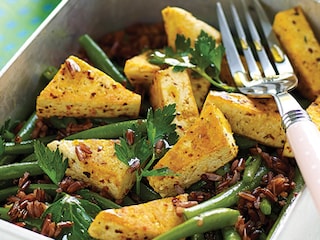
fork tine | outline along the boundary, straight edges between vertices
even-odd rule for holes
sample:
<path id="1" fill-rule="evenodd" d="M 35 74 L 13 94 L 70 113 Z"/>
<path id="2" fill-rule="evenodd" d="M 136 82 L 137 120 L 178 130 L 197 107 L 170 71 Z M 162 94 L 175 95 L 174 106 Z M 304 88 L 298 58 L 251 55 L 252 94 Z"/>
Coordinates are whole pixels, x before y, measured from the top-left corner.
<path id="1" fill-rule="evenodd" d="M 246 0 L 241 0 L 244 9 L 244 13 L 248 26 L 249 31 L 251 35 L 252 40 L 254 44 L 255 49 L 264 72 L 265 77 L 272 77 L 276 75 L 276 73 L 271 63 L 263 45 L 260 38 L 259 34 L 251 16 L 247 5 L 245 1 Z"/>
<path id="2" fill-rule="evenodd" d="M 257 64 L 254 57 L 250 47 L 249 46 L 247 39 L 238 14 L 236 8 L 232 2 L 230 6 L 235 26 L 243 53 L 245 57 L 251 79 L 255 80 L 256 79 L 260 79 L 262 78 L 261 73 Z"/>
<path id="3" fill-rule="evenodd" d="M 248 80 L 244 67 L 241 61 L 240 56 L 238 52 L 235 44 L 233 40 L 232 34 L 230 30 L 229 25 L 226 19 L 222 6 L 220 2 L 217 2 L 217 15 L 219 24 L 219 28 L 221 33 L 223 45 L 225 46 L 226 55 L 228 63 L 230 67 L 230 71 L 232 75 L 237 86 L 243 86 Z"/>
<path id="4" fill-rule="evenodd" d="M 268 18 L 266 13 L 258 0 L 254 0 L 254 3 L 255 9 L 258 13 L 259 17 L 259 19 L 263 33 L 266 38 L 269 48 L 271 52 L 277 69 L 280 75 L 281 74 L 290 72 L 293 73 L 293 70 L 294 71 L 291 64 L 289 60 L 280 47 L 279 48 L 280 44 L 275 34 L 272 29 L 272 26 Z"/>

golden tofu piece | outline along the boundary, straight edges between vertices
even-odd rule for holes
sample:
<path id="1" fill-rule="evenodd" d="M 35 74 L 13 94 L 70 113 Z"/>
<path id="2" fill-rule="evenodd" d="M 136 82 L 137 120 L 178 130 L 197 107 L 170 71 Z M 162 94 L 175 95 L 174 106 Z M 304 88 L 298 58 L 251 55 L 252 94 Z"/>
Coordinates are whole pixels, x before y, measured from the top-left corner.
<path id="1" fill-rule="evenodd" d="M 73 117 L 117 117 L 121 116 L 136 117 L 140 114 L 141 96 L 127 89 L 123 86 L 101 71 L 93 67 L 84 61 L 74 56 L 70 56 L 61 66 L 57 74 L 43 90 L 37 98 L 36 105 L 37 116 L 47 118 L 55 116 L 62 117 L 66 116 Z"/>
<path id="2" fill-rule="evenodd" d="M 140 240 L 142 239 L 147 240 L 152 239 L 161 234 L 182 223 L 184 220 L 183 216 L 177 214 L 176 211 L 175 201 L 184 202 L 188 201 L 186 193 L 176 197 L 164 198 L 137 205 L 128 206 L 117 209 L 110 209 L 102 211 L 99 213 L 91 224 L 88 230 L 90 236 L 96 239 L 107 240 L 111 239 L 115 240 L 119 239 L 120 240 L 128 239 L 133 240 Z"/>
<path id="3" fill-rule="evenodd" d="M 231 93 L 215 91 L 210 91 L 207 98 L 217 106 L 224 114 L 228 120 L 234 133 L 253 139 L 265 145 L 279 148 L 283 147 L 286 140 L 285 132 L 282 126 L 282 121 L 275 102 L 272 98 L 264 99 L 250 98 L 242 94 L 236 93 Z"/>
<path id="4" fill-rule="evenodd" d="M 297 88 L 304 97 L 313 100 L 320 94 L 320 83 L 319 79 L 320 73 L 320 45 L 301 7 L 298 6 L 293 8 L 283 11 L 277 13 L 274 19 L 273 28 L 281 44 L 288 56 L 293 66 L 299 80 L 299 83 Z"/>
<path id="5" fill-rule="evenodd" d="M 49 149 L 53 151 L 57 149 L 62 153 L 63 157 L 68 159 L 68 163 L 69 165 L 66 171 L 66 175 L 70 176 L 74 179 L 81 180 L 93 187 L 95 189 L 107 191 L 108 194 L 115 199 L 121 199 L 126 195 L 133 185 L 135 181 L 135 177 L 134 172 L 130 174 L 129 167 L 118 159 L 115 153 L 114 145 L 117 144 L 117 141 L 104 139 L 89 139 L 85 140 L 57 140 L 53 141 L 47 145 Z"/>
<path id="6" fill-rule="evenodd" d="M 148 89 L 151 84 L 153 79 L 156 72 L 160 70 L 160 66 L 149 63 L 148 58 L 148 54 L 150 54 L 150 52 L 145 52 L 141 54 L 133 57 L 129 59 L 125 62 L 124 71 L 125 74 L 127 78 L 130 82 L 132 86 L 136 87 L 138 86 L 142 86 L 146 89 Z"/>
<path id="7" fill-rule="evenodd" d="M 233 159 L 237 156 L 238 151 L 229 122 L 227 120 L 221 111 L 215 106 L 211 100 L 207 98 L 204 104 L 203 109 L 198 119 L 178 141 L 158 162 L 154 167 L 155 169 L 167 167 L 173 171 L 175 175 L 165 176 L 154 176 L 148 177 L 150 185 L 162 196 L 173 196 L 177 194 L 175 184 L 183 188 L 187 188 L 194 183 L 200 180 L 202 174 L 209 172 L 213 172 Z"/>
<path id="8" fill-rule="evenodd" d="M 177 132 L 179 136 L 182 136 L 187 129 L 194 123 L 199 116 L 198 108 L 193 94 L 191 85 L 188 73 L 185 71 L 179 72 L 173 71 L 173 67 L 166 68 L 168 69 L 158 71 L 155 75 L 154 79 L 150 88 L 150 101 L 153 108 L 162 108 L 166 105 L 172 104 L 176 104 L 176 116 L 173 122 L 177 125 Z"/>
<path id="9" fill-rule="evenodd" d="M 143 53 L 132 58 L 127 60 L 125 64 L 124 71 L 126 76 L 130 82 L 134 87 L 141 87 L 141 86 L 145 89 L 149 90 L 151 84 L 156 74 L 161 68 L 157 65 L 152 64 L 148 62 L 148 52 Z M 201 77 L 196 77 L 191 72 L 189 75 L 191 83 L 193 94 L 199 109 L 201 108 L 205 100 L 207 94 L 211 85 L 211 83 L 205 79 Z"/>
<path id="10" fill-rule="evenodd" d="M 206 32 L 210 36 L 215 39 L 217 43 L 221 43 L 221 36 L 219 31 L 202 20 L 198 19 L 189 12 L 181 8 L 177 7 L 167 7 L 162 10 L 162 15 L 167 36 L 168 41 L 168 45 L 174 49 L 175 49 L 175 42 L 177 34 L 183 35 L 187 38 L 190 38 L 191 42 L 191 46 L 194 46 L 194 43 L 197 38 L 202 30 Z"/>

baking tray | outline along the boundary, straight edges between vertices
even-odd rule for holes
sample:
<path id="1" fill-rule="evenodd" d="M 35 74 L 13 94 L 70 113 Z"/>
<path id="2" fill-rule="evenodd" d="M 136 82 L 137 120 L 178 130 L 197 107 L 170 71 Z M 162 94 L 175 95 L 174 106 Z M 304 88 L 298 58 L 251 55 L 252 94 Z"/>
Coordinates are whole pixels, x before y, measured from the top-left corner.
<path id="1" fill-rule="evenodd" d="M 161 9 L 167 6 L 179 6 L 191 12 L 199 18 L 217 27 L 217 20 L 215 15 L 216 9 L 214 0 L 199 0 L 195 1 L 189 0 L 98 0 L 63 0 L 26 42 L 0 72 L 0 125 L 9 118 L 20 119 L 26 118 L 35 107 L 35 98 L 39 90 L 39 76 L 49 66 L 53 65 L 58 66 L 64 61 L 66 57 L 77 52 L 80 47 L 77 40 L 82 34 L 88 33 L 95 39 L 110 31 L 117 30 L 136 22 L 161 22 Z M 319 239 L 320 233 L 320 217 L 311 199 L 308 190 L 304 189 L 290 206 L 271 239 Z M 271 19 L 277 11 L 298 5 L 302 6 L 319 40 L 320 38 L 320 25 L 318 21 L 318 14 L 320 10 L 320 2 L 313 0 L 261 0 Z M 16 231 L 14 226 L 9 224 L 12 228 L 5 226 L 0 220 L 0 232 L 8 234 L 0 236 L 12 236 L 7 239 L 23 239 L 9 234 Z M 33 239 L 24 234 L 24 239 Z"/>

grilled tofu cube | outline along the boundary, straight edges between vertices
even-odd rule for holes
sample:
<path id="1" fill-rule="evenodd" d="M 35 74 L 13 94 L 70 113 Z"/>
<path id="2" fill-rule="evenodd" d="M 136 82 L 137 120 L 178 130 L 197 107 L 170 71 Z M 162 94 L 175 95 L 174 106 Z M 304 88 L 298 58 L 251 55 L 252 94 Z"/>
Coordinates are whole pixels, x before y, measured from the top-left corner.
<path id="1" fill-rule="evenodd" d="M 70 56 L 61 66 L 58 72 L 53 79 L 43 90 L 37 98 L 36 105 L 36 112 L 39 117 L 47 118 L 55 116 L 62 117 L 66 116 L 73 117 L 115 117 L 122 116 L 137 117 L 140 110 L 141 100 L 141 96 L 133 92 L 128 90 L 123 86 L 101 71 L 93 67 L 82 60 L 74 56 Z"/>
<path id="2" fill-rule="evenodd" d="M 313 100 L 320 94 L 320 83 L 319 79 L 320 73 L 320 45 L 301 7 L 299 6 L 283 11 L 277 13 L 274 19 L 273 28 L 281 44 L 289 58 L 299 79 L 299 83 L 297 88 L 304 97 Z"/>
<path id="3" fill-rule="evenodd" d="M 276 105 L 273 99 L 256 99 L 250 98 L 242 94 L 221 92 L 215 91 L 210 91 L 207 98 L 209 98 L 224 114 L 229 121 L 232 129 L 236 133 L 255 140 L 265 145 L 279 148 L 283 147 L 286 140 L 285 130 L 282 127 L 282 121 Z"/>
<path id="4" fill-rule="evenodd" d="M 129 171 L 129 166 L 119 160 L 115 154 L 114 145 L 118 143 L 114 140 L 98 139 L 88 139 L 86 140 L 62 140 L 60 141 L 56 140 L 48 144 L 47 147 L 53 151 L 57 149 L 62 153 L 63 157 L 68 159 L 68 163 L 69 165 L 66 171 L 66 175 L 70 176 L 74 179 L 81 180 L 93 187 L 95 189 L 107 191 L 107 193 L 115 199 L 122 199 L 133 186 L 135 179 L 135 175 Z"/>
<path id="5" fill-rule="evenodd" d="M 162 15 L 167 36 L 168 41 L 168 45 L 174 49 L 175 49 L 175 42 L 177 34 L 183 35 L 187 38 L 190 38 L 192 47 L 193 46 L 202 29 L 205 32 L 214 39 L 215 39 L 217 43 L 221 43 L 221 37 L 220 32 L 213 27 L 203 21 L 198 19 L 189 12 L 181 8 L 177 7 L 167 7 L 162 10 Z"/>
<path id="6" fill-rule="evenodd" d="M 150 101 L 153 108 L 161 108 L 167 105 L 172 104 L 176 104 L 176 116 L 173 122 L 177 125 L 177 132 L 179 136 L 182 136 L 187 129 L 194 123 L 199 116 L 199 114 L 196 102 L 194 98 L 190 81 L 187 71 L 178 72 L 174 71 L 172 67 L 162 70 L 161 70 L 156 73 L 154 79 L 150 88 Z"/>
<path id="7" fill-rule="evenodd" d="M 110 209 L 102 211 L 99 213 L 91 224 L 88 230 L 90 236 L 96 239 L 114 239 L 112 240 L 123 239 L 137 240 L 146 239 L 144 240 L 152 239 L 161 234 L 180 224 L 184 221 L 183 216 L 177 214 L 175 202 L 188 202 L 186 193 L 176 197 L 164 198 L 137 205 L 128 206 L 117 209 Z"/>
<path id="8" fill-rule="evenodd" d="M 129 59 L 125 62 L 124 71 L 125 74 L 128 79 L 132 85 L 132 86 L 136 87 L 138 86 L 142 86 L 146 89 L 148 89 L 151 84 L 153 79 L 156 72 L 160 70 L 160 66 L 149 63 L 148 58 L 148 56 L 149 52 L 146 52 L 139 55 L 133 57 Z"/>
<path id="9" fill-rule="evenodd" d="M 155 169 L 167 167 L 173 171 L 175 175 L 165 176 L 154 176 L 148 177 L 150 185 L 162 196 L 173 196 L 177 194 L 177 191 L 175 185 L 185 188 L 200 180 L 202 174 L 214 171 L 228 162 L 235 158 L 238 152 L 238 148 L 236 145 L 231 128 L 229 123 L 221 111 L 213 104 L 211 100 L 207 98 L 205 102 L 199 118 L 178 141 L 157 163 L 154 167 Z"/>

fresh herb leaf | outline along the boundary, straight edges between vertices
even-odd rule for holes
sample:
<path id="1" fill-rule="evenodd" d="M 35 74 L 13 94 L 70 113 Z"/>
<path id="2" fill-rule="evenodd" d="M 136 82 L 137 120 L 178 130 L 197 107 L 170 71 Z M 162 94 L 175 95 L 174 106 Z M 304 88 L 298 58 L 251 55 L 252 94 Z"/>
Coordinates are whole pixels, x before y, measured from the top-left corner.
<path id="1" fill-rule="evenodd" d="M 160 140 L 163 144 L 164 151 L 165 151 L 178 141 L 178 136 L 176 132 L 176 125 L 172 123 L 175 117 L 175 103 L 154 111 L 150 108 L 147 113 L 147 131 L 146 136 L 143 136 L 141 132 L 133 126 L 132 131 L 134 134 L 134 141 L 129 142 L 124 138 L 120 138 L 120 144 L 115 145 L 116 156 L 123 162 L 130 167 L 132 172 L 135 172 L 136 176 L 136 193 L 140 195 L 140 183 L 143 177 L 152 176 L 162 176 L 172 174 L 172 173 L 169 169 L 165 168 L 149 170 L 156 160 L 163 155 L 158 153 L 157 144 Z"/>
<path id="2" fill-rule="evenodd" d="M 34 146 L 34 150 L 38 163 L 40 167 L 49 177 L 53 182 L 54 183 L 58 185 L 60 181 L 61 181 L 65 174 L 65 172 L 68 166 L 68 159 L 63 159 L 63 157 L 59 150 L 52 151 L 42 143 L 39 141 L 35 141 Z"/>
<path id="3" fill-rule="evenodd" d="M 152 153 L 152 147 L 148 141 L 144 138 L 140 139 L 141 140 L 136 140 L 135 144 L 131 145 L 128 144 L 124 138 L 120 138 L 120 144 L 116 144 L 115 147 L 117 155 L 117 156 L 121 161 L 130 166 L 130 161 L 131 163 L 133 159 L 139 159 L 141 165 L 143 163 L 148 159 L 149 159 Z"/>
<path id="4" fill-rule="evenodd" d="M 178 136 L 175 130 L 176 130 L 176 125 L 172 123 L 175 117 L 175 104 L 170 104 L 161 109 L 160 108 L 153 111 L 149 108 L 147 115 L 147 128 L 148 140 L 152 143 L 150 144 L 155 145 L 160 139 L 164 139 L 168 141 L 171 145 L 177 142 Z"/>
<path id="5" fill-rule="evenodd" d="M 214 74 L 213 73 L 213 78 L 220 82 L 219 77 L 221 66 L 222 59 L 224 54 L 224 49 L 222 45 L 216 46 L 216 41 L 209 36 L 206 32 L 202 31 L 198 37 L 196 42 L 195 40 L 195 46 L 192 53 L 191 62 L 192 63 L 198 67 L 196 68 L 200 68 L 199 71 L 202 70 L 208 71 L 208 68 L 210 68 Z"/>
<path id="6" fill-rule="evenodd" d="M 160 65 L 166 65 L 173 66 L 173 70 L 178 71 L 182 71 L 187 68 L 192 70 L 209 81 L 214 86 L 225 91 L 231 92 L 235 92 L 237 89 L 222 82 L 219 77 L 221 68 L 221 64 L 225 49 L 222 45 L 217 45 L 215 40 L 205 32 L 202 29 L 195 43 L 194 49 L 191 46 L 191 42 L 189 38 L 188 39 L 183 35 L 177 34 L 175 44 L 176 49 L 174 50 L 170 47 L 166 47 L 163 51 L 157 50 L 151 53 L 149 57 L 149 62 L 153 64 Z"/>
<path id="7" fill-rule="evenodd" d="M 43 215 L 44 217 L 48 214 L 52 214 L 52 220 L 56 223 L 69 221 L 73 223 L 72 227 L 68 228 L 64 228 L 62 234 L 60 235 L 61 239 L 77 240 L 80 239 L 92 239 L 88 233 L 88 229 L 93 219 L 101 210 L 96 204 L 94 204 L 87 200 L 77 198 L 64 193 L 64 196 L 62 197 L 47 208 Z"/>

